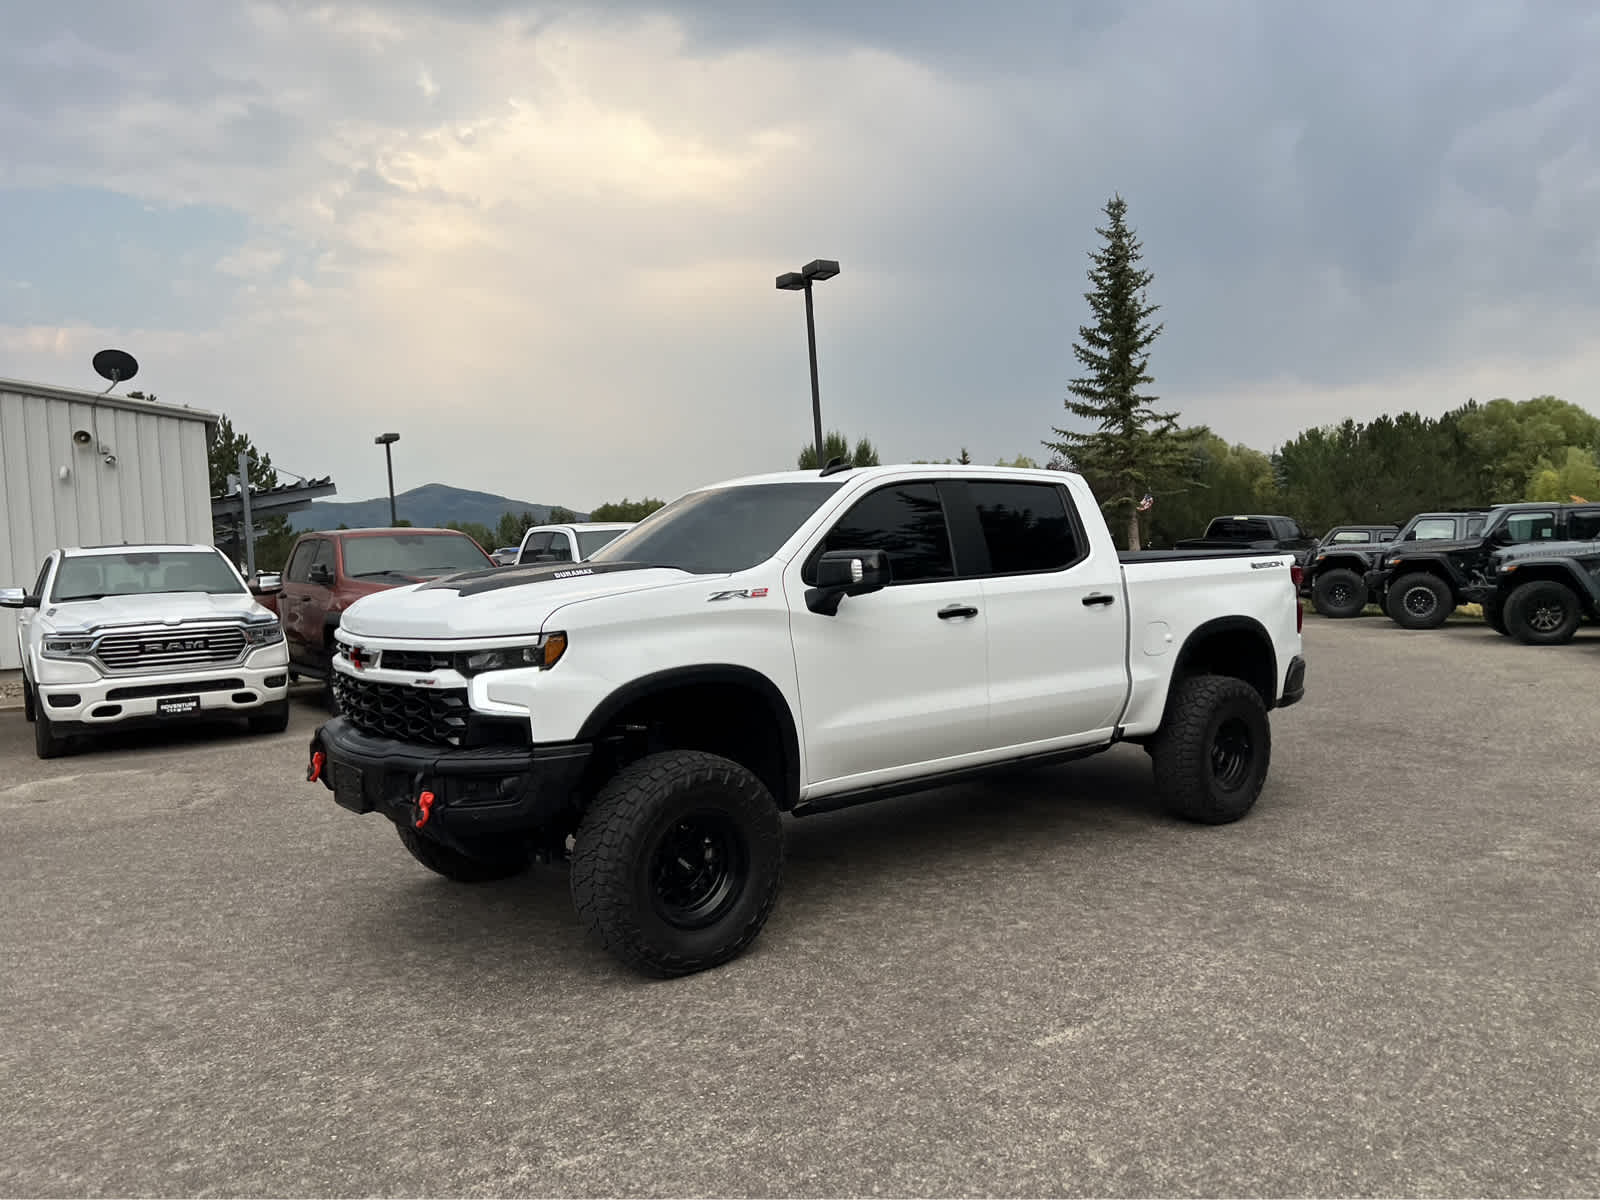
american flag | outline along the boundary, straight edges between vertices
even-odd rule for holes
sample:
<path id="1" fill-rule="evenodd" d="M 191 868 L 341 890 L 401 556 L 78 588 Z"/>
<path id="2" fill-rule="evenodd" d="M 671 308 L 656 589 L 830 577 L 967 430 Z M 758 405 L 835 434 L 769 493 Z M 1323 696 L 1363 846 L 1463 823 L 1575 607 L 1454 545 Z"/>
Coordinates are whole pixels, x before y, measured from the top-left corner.
<path id="1" fill-rule="evenodd" d="M 1154 501 L 1153 495 L 1147 492 L 1139 502 L 1136 509 L 1141 512 L 1147 511 L 1152 508 Z"/>

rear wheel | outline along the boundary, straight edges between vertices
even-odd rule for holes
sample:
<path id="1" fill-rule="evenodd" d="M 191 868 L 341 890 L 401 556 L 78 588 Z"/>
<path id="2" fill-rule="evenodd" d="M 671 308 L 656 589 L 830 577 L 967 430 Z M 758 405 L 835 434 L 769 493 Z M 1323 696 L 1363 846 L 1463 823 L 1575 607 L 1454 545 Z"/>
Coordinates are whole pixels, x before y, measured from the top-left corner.
<path id="1" fill-rule="evenodd" d="M 1406 629 L 1434 629 L 1443 625 L 1455 607 L 1450 588 L 1444 580 L 1427 572 L 1414 572 L 1397 578 L 1387 589 L 1386 607 L 1389 617 Z"/>
<path id="2" fill-rule="evenodd" d="M 1568 586 L 1553 580 L 1536 580 L 1517 587 L 1507 599 L 1505 606 L 1505 624 L 1510 635 L 1520 642 L 1530 645 L 1556 645 L 1571 642 L 1581 621 L 1582 611 L 1577 595 Z"/>
<path id="3" fill-rule="evenodd" d="M 1168 810 L 1180 818 L 1210 825 L 1238 821 L 1253 807 L 1264 785 L 1271 758 L 1271 731 L 1265 706 L 1259 693 L 1245 681 L 1223 675 L 1191 676 L 1175 684 L 1163 725 L 1149 746 L 1157 788 Z"/>
<path id="4" fill-rule="evenodd" d="M 1312 589 L 1313 608 L 1322 616 L 1332 618 L 1348 618 L 1360 615 L 1367 603 L 1367 591 L 1361 576 L 1347 568 L 1333 568 L 1317 576 Z"/>

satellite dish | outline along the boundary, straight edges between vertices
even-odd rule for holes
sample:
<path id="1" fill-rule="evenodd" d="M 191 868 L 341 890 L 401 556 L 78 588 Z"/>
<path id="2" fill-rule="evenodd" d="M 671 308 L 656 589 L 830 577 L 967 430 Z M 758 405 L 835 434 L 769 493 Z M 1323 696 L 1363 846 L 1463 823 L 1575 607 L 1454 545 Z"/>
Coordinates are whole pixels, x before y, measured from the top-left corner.
<path id="1" fill-rule="evenodd" d="M 138 364 L 132 355 L 124 351 L 116 349 L 106 349 L 99 352 L 93 357 L 92 364 L 95 371 L 102 377 L 110 381 L 107 392 L 114 388 L 118 382 L 130 379 L 137 374 Z"/>

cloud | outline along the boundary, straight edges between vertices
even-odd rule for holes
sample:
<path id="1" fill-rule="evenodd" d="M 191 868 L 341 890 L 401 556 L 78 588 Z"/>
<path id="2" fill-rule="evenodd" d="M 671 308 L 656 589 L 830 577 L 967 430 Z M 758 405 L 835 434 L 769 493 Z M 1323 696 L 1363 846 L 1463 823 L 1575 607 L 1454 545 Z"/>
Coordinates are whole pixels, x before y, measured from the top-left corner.
<path id="1" fill-rule="evenodd" d="M 1231 438 L 1270 446 L 1312 421 L 1375 413 L 1398 397 L 1431 412 L 1461 403 L 1466 385 L 1522 396 L 1567 384 L 1586 403 L 1600 243 L 1592 223 L 1600 166 L 1587 115 L 1600 109 L 1596 22 L 1580 7 L 1468 2 L 1453 8 L 1325 9 L 1257 4 L 906 5 L 717 3 L 546 8 L 452 0 L 357 6 L 222 2 L 175 9 L 157 0 L 23 11 L 0 57 L 1 188 L 103 188 L 166 212 L 186 204 L 241 214 L 243 231 L 183 280 L 209 316 L 179 306 L 85 320 L 80 300 L 96 282 L 71 270 L 34 274 L 26 308 L 0 298 L 0 344 L 26 374 L 72 383 L 94 338 L 135 349 L 158 392 L 223 409 L 294 470 L 339 475 L 342 495 L 381 490 L 382 461 L 367 451 L 376 425 L 403 429 L 395 470 L 413 484 L 442 479 L 578 507 L 790 463 L 811 429 L 802 313 L 771 278 L 816 256 L 840 258 L 844 273 L 816 291 L 824 420 L 901 458 L 1031 453 L 1060 421 L 1098 209 L 1114 190 L 1129 198 L 1167 326 L 1153 362 L 1162 398 Z M 166 249 L 137 268 L 143 281 L 169 269 Z"/>

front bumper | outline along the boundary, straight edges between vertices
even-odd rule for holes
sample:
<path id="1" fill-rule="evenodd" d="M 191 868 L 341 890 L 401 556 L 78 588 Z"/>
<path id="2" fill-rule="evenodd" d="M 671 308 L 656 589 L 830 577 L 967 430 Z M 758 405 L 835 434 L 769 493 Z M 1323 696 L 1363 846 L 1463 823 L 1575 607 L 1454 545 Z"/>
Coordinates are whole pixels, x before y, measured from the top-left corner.
<path id="1" fill-rule="evenodd" d="M 1281 708 L 1291 706 L 1303 699 L 1305 692 L 1306 661 L 1299 655 L 1292 658 L 1285 676 L 1283 694 L 1276 707 Z"/>
<path id="2" fill-rule="evenodd" d="M 104 676 L 83 664 L 69 664 L 71 671 L 61 670 L 62 664 L 50 663 L 55 680 L 35 682 L 34 689 L 41 709 L 53 724 L 89 729 L 168 720 L 247 715 L 288 698 L 288 678 L 281 647 L 256 652 L 244 665 L 178 673 Z M 59 677 L 73 673 L 81 674 L 81 681 L 64 681 Z"/>
<path id="3" fill-rule="evenodd" d="M 485 746 L 462 749 L 369 736 L 343 717 L 334 717 L 317 729 L 311 741 L 308 777 L 330 789 L 336 804 L 358 814 L 376 812 L 452 846 L 483 837 L 542 829 L 571 806 L 594 749 L 586 742 L 527 747 Z M 433 796 L 425 808 L 423 794 Z"/>

